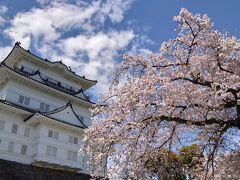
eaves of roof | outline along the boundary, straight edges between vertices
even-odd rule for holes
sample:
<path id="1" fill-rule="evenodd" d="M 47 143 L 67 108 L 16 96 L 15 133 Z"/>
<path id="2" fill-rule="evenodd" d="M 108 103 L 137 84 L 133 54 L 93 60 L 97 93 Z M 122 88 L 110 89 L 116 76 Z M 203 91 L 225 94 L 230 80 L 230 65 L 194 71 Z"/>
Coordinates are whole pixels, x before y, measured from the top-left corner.
<path id="1" fill-rule="evenodd" d="M 4 67 L 11 71 L 12 72 L 13 72 L 19 75 L 27 78 L 37 83 L 39 83 L 50 88 L 51 89 L 53 89 L 65 94 L 69 95 L 70 96 L 78 99 L 90 105 L 92 105 L 95 103 L 86 100 L 80 97 L 72 95 L 73 94 L 68 93 L 57 88 L 52 88 L 54 87 L 50 86 L 49 85 L 35 79 L 25 75 L 23 75 L 23 73 L 18 72 L 4 64 L 4 63 L 3 61 L 0 65 L 0 69 L 2 67 Z"/>
<path id="2" fill-rule="evenodd" d="M 44 112 L 45 113 L 37 111 L 30 108 L 25 107 L 11 102 L 4 100 L 0 99 L 0 103 L 16 108 L 27 112 L 31 113 L 31 115 L 22 121 L 26 122 L 27 121 L 37 114 L 38 114 L 50 119 L 63 123 L 76 127 L 83 129 L 84 129 L 87 127 L 82 123 L 84 126 L 85 127 L 80 126 L 70 123 L 64 121 L 56 118 L 51 117 L 47 115 L 46 114 L 48 113 Z M 47 112 L 50 114 L 51 114 L 51 111 Z M 65 107 L 68 103 L 65 105 L 64 105 Z M 53 110 L 54 111 L 57 109 Z M 62 108 L 61 106 L 60 108 Z"/>

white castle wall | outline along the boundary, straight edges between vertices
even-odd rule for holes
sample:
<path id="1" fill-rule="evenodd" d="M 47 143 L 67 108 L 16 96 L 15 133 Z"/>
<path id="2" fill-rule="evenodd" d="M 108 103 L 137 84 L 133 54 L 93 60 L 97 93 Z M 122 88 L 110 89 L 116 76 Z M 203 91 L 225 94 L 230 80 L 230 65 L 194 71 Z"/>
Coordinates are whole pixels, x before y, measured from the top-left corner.
<path id="1" fill-rule="evenodd" d="M 68 151 L 78 152 L 82 143 L 83 135 L 83 130 L 75 131 L 68 126 L 65 127 L 51 124 L 46 122 L 41 121 L 33 125 L 29 125 L 25 122 L 23 120 L 27 118 L 32 113 L 15 113 L 10 109 L 14 107 L 9 107 L 9 109 L 0 108 L 0 120 L 5 122 L 4 130 L 0 130 L 0 159 L 8 160 L 26 164 L 30 164 L 38 162 L 40 166 L 42 162 L 46 162 L 50 166 L 58 168 L 80 168 L 82 172 L 89 173 L 86 163 L 86 157 L 79 152 L 76 161 L 66 159 L 68 156 Z M 6 83 L 0 90 L 0 98 L 18 104 L 20 94 L 21 95 L 30 98 L 29 107 L 36 110 L 40 108 L 40 102 L 50 105 L 50 110 L 63 106 L 69 101 L 68 98 L 60 93 L 51 93 L 47 86 L 44 91 L 36 86 L 32 86 L 31 81 L 18 79 L 9 75 L 9 79 Z M 66 79 L 66 77 L 62 77 L 60 71 L 52 71 L 52 68 L 48 68 L 37 66 L 29 61 L 22 59 L 18 65 L 27 66 L 35 70 L 40 69 L 41 72 L 51 77 L 78 89 L 82 88 L 80 84 L 70 79 Z M 84 122 L 86 125 L 90 125 L 90 113 L 86 105 L 80 103 L 74 100 L 73 107 L 77 114 L 84 117 Z M 76 117 L 71 113 L 69 108 L 57 114 L 52 116 L 56 118 L 61 118 L 70 123 L 77 124 Z M 56 157 L 48 156 L 46 153 L 47 146 L 53 146 L 57 148 L 57 152 Z M 56 139 L 47 136 L 50 130 L 58 133 L 58 138 Z M 78 144 L 69 143 L 69 135 L 78 138 Z M 26 155 L 21 154 L 22 145 L 27 145 L 27 150 Z M 8 152 L 9 142 L 14 142 L 13 152 Z M 14 124 L 18 125 L 17 133 L 13 135 L 12 130 L 13 123 Z M 29 137 L 24 136 L 24 132 L 26 127 L 30 128 L 30 132 Z"/>
<path id="2" fill-rule="evenodd" d="M 5 122 L 5 126 L 3 131 L 0 130 L 0 141 L 1 139 L 0 147 L 0 158 L 6 160 L 18 162 L 26 164 L 32 164 L 35 160 L 40 161 L 44 161 L 55 166 L 54 164 L 58 164 L 62 166 L 68 166 L 74 168 L 80 168 L 83 170 L 80 172 L 88 173 L 87 166 L 83 164 L 83 158 L 85 158 L 83 154 L 78 153 L 77 161 L 73 161 L 67 160 L 67 154 L 68 150 L 78 152 L 82 143 L 83 135 L 78 132 L 75 132 L 61 128 L 45 123 L 38 124 L 35 126 L 30 126 L 23 122 L 23 117 L 17 114 L 7 113 L 9 112 L 0 110 L 0 120 Z M 46 156 L 46 145 L 57 147 L 57 153 L 56 157 Z M 59 132 L 58 139 L 48 137 L 48 130 Z M 69 143 L 69 136 L 73 136 L 78 138 L 78 144 Z M 21 145 L 27 145 L 27 152 L 25 156 L 21 154 Z M 29 137 L 24 137 L 24 131 L 25 127 L 30 127 L 30 132 Z M 9 142 L 14 142 L 14 147 L 13 152 L 8 152 L 8 148 Z M 11 132 L 13 124 L 17 124 L 18 126 L 17 134 L 14 134 Z"/>

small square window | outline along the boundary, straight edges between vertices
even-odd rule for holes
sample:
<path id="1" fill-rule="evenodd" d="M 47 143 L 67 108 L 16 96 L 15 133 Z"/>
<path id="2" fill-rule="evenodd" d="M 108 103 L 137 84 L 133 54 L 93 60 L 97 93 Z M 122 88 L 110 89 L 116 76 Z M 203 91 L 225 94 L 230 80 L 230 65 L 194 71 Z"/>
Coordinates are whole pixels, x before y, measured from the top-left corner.
<path id="1" fill-rule="evenodd" d="M 78 144 L 78 138 L 76 137 L 74 137 L 74 142 L 72 143 L 77 144 Z"/>
<path id="2" fill-rule="evenodd" d="M 69 143 L 73 143 L 73 136 L 69 136 Z"/>
<path id="3" fill-rule="evenodd" d="M 46 150 L 46 155 L 51 156 L 51 146 L 47 145 Z"/>
<path id="4" fill-rule="evenodd" d="M 50 130 L 48 132 L 48 137 L 52 138 L 53 136 L 53 132 L 54 131 Z"/>
<path id="5" fill-rule="evenodd" d="M 46 155 L 49 156 L 56 157 L 57 155 L 57 147 L 55 147 L 47 145 L 46 148 Z"/>
<path id="6" fill-rule="evenodd" d="M 58 139 L 59 135 L 59 133 L 55 131 L 51 130 L 49 130 L 48 133 L 48 137 L 56 139 Z"/>
<path id="7" fill-rule="evenodd" d="M 68 151 L 67 154 L 67 160 L 71 160 L 72 152 L 73 151 Z"/>
<path id="8" fill-rule="evenodd" d="M 49 109 L 50 106 L 47 104 L 45 104 L 45 110 L 46 112 L 49 111 L 50 107 Z"/>
<path id="9" fill-rule="evenodd" d="M 69 136 L 69 143 L 76 144 L 78 144 L 78 138 L 73 136 Z"/>
<path id="10" fill-rule="evenodd" d="M 3 131 L 5 126 L 5 121 L 0 120 L 0 131 Z"/>
<path id="11" fill-rule="evenodd" d="M 40 111 L 44 111 L 44 103 L 40 103 Z"/>
<path id="12" fill-rule="evenodd" d="M 49 111 L 50 107 L 49 105 L 41 102 L 40 105 L 40 111 L 46 112 Z"/>
<path id="13" fill-rule="evenodd" d="M 24 105 L 29 106 L 30 100 L 30 98 L 26 97 L 25 98 Z"/>
<path id="14" fill-rule="evenodd" d="M 67 160 L 73 161 L 77 161 L 77 157 L 78 153 L 73 151 L 68 151 L 67 154 Z"/>
<path id="15" fill-rule="evenodd" d="M 23 104 L 24 100 L 24 96 L 20 95 L 19 97 L 19 101 L 17 101 L 21 104 Z"/>
<path id="16" fill-rule="evenodd" d="M 77 155 L 78 153 L 77 152 L 73 152 L 72 156 L 72 160 L 75 161 L 77 161 Z"/>
<path id="17" fill-rule="evenodd" d="M 25 127 L 24 136 L 29 137 L 30 132 L 30 128 L 29 127 Z"/>
<path id="18" fill-rule="evenodd" d="M 83 116 L 79 116 L 80 121 L 85 125 L 85 118 Z"/>
<path id="19" fill-rule="evenodd" d="M 57 147 L 52 147 L 52 154 L 50 154 L 54 157 L 58 156 L 57 155 Z"/>
<path id="20" fill-rule="evenodd" d="M 9 142 L 8 147 L 8 152 L 13 152 L 14 146 L 14 142 Z"/>
<path id="21" fill-rule="evenodd" d="M 28 106 L 29 106 L 30 102 L 30 98 L 28 97 L 27 97 L 20 95 L 19 98 L 18 102 L 21 104 Z"/>
<path id="22" fill-rule="evenodd" d="M 26 155 L 27 149 L 27 145 L 22 145 L 21 149 L 21 153 L 22 155 Z"/>
<path id="23" fill-rule="evenodd" d="M 53 137 L 54 139 L 58 139 L 59 133 L 54 131 L 54 136 Z"/>
<path id="24" fill-rule="evenodd" d="M 16 134 L 17 134 L 18 126 L 17 124 L 13 124 L 11 133 Z"/>

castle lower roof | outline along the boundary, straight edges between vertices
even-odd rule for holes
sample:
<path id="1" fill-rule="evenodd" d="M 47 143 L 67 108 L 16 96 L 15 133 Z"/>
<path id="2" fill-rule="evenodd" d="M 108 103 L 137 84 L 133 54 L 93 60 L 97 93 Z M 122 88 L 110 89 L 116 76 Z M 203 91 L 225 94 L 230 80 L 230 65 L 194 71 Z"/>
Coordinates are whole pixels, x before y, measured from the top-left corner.
<path id="1" fill-rule="evenodd" d="M 23 112 L 27 113 L 28 117 L 22 121 L 25 121 L 23 122 L 32 121 L 36 121 L 36 118 L 38 121 L 40 117 L 43 120 L 54 121 L 52 122 L 64 124 L 77 128 L 84 129 L 88 127 L 81 121 L 81 120 L 77 115 L 72 106 L 72 104 L 73 103 L 69 102 L 62 106 L 51 111 L 46 112 L 42 112 L 26 107 L 20 105 L 9 101 L 0 99 L 0 105 L 4 105 L 9 107 L 13 107 L 15 109 L 19 111 L 23 111 Z M 73 123 L 65 121 L 64 120 L 52 117 L 50 116 L 52 115 L 62 111 L 68 107 L 70 107 L 75 116 L 79 121 L 81 125 L 77 125 Z"/>

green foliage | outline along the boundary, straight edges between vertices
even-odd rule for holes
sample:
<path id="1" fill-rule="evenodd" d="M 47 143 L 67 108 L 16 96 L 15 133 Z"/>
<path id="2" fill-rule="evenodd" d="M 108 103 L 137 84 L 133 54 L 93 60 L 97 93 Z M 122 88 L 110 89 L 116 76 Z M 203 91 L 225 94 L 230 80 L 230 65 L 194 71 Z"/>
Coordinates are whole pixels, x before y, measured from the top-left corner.
<path id="1" fill-rule="evenodd" d="M 197 146 L 199 145 L 193 144 L 189 146 L 184 146 L 180 149 L 177 157 L 179 161 L 183 164 L 191 164 L 193 162 L 193 158 L 196 157 L 200 156 L 200 148 Z"/>
<path id="2" fill-rule="evenodd" d="M 159 179 L 184 180 L 188 177 L 188 179 L 194 179 L 194 174 L 200 170 L 201 165 L 201 161 L 203 157 L 200 152 L 200 149 L 198 145 L 194 144 L 188 146 L 184 146 L 180 149 L 178 153 L 175 153 L 171 151 L 165 149 L 161 149 L 145 162 L 145 167 L 149 170 L 150 174 L 152 174 L 158 176 L 158 180 Z"/>

